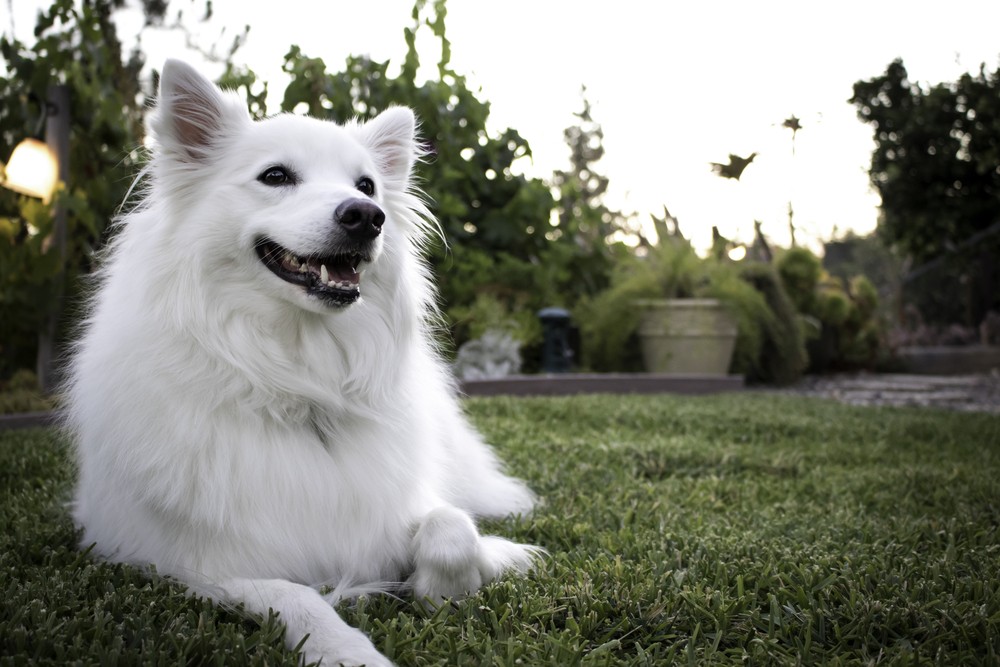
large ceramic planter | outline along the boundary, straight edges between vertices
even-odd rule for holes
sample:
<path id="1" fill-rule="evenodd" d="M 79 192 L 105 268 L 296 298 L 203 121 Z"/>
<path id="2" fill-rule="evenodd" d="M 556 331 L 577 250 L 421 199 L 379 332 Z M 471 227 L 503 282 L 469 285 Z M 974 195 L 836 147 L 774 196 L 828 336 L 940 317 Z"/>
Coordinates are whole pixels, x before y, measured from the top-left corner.
<path id="1" fill-rule="evenodd" d="M 738 332 L 736 319 L 719 300 L 711 299 L 664 299 L 637 301 L 636 306 L 642 311 L 638 332 L 647 371 L 661 373 L 727 375 Z"/>

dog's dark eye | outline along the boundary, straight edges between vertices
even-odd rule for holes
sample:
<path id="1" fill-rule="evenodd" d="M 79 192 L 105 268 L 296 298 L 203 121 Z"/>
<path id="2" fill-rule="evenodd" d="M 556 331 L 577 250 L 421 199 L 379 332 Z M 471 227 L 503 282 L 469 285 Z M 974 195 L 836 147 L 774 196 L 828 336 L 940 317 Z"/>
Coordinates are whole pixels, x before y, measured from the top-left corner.
<path id="1" fill-rule="evenodd" d="M 262 183 L 269 186 L 279 186 L 293 184 L 294 180 L 293 176 L 286 168 L 278 166 L 267 167 L 259 176 L 257 180 Z"/>
<path id="2" fill-rule="evenodd" d="M 356 184 L 356 189 L 363 194 L 369 197 L 373 196 L 375 191 L 375 186 L 373 180 L 367 177 L 361 177 Z"/>

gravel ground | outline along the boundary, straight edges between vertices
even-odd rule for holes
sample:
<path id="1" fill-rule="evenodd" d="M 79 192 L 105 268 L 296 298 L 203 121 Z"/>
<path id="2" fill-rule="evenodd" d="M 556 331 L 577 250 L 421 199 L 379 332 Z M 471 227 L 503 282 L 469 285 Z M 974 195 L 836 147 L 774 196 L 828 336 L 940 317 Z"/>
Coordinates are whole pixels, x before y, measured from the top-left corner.
<path id="1" fill-rule="evenodd" d="M 934 407 L 961 411 L 1000 414 L 1000 372 L 995 370 L 989 373 L 951 376 L 899 374 L 867 374 L 820 376 L 809 376 L 791 387 L 760 390 L 780 393 L 789 393 L 833 399 L 850 405 L 877 405 Z"/>

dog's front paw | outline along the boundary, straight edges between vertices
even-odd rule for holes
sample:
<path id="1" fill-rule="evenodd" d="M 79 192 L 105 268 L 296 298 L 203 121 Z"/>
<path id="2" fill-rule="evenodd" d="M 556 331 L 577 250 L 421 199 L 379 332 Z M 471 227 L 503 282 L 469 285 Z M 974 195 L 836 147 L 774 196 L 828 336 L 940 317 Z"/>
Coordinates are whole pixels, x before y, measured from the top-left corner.
<path id="1" fill-rule="evenodd" d="M 506 572 L 515 572 L 521 574 L 525 574 L 532 569 L 535 565 L 546 553 L 541 547 L 517 543 L 500 537 L 492 536 L 485 536 L 480 538 L 479 569 L 484 582 L 494 580 Z"/>
<path id="2" fill-rule="evenodd" d="M 363 634 L 355 630 L 355 636 L 349 638 L 345 641 L 342 636 L 336 643 L 324 643 L 321 637 L 309 637 L 300 651 L 306 665 L 318 663 L 320 667 L 395 667 L 393 662 L 377 650 Z"/>
<path id="3" fill-rule="evenodd" d="M 429 598 L 436 602 L 446 598 L 457 598 L 476 591 L 484 583 L 479 569 L 480 551 L 480 538 L 472 519 L 465 513 L 453 507 L 440 507 L 430 512 L 422 521 L 413 539 L 413 550 L 415 569 L 410 579 L 414 594 L 419 599 Z"/>
<path id="4" fill-rule="evenodd" d="M 447 598 L 458 598 L 477 591 L 483 583 L 493 580 L 506 571 L 527 572 L 544 551 L 536 547 L 514 543 L 505 539 L 491 536 L 481 537 L 469 515 L 455 508 L 446 506 L 435 509 L 424 518 L 413 539 L 413 551 L 415 567 L 410 583 L 417 599 L 429 598 L 434 602 Z"/>

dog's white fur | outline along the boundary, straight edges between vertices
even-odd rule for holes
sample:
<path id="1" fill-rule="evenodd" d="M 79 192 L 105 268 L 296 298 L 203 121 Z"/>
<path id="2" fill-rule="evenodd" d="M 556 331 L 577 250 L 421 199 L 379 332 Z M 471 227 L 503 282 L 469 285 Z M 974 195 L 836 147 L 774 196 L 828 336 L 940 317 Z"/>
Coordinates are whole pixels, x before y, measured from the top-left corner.
<path id="1" fill-rule="evenodd" d="M 122 220 L 72 364 L 68 386 L 68 420 L 76 440 L 79 475 L 74 514 L 84 531 L 83 544 L 105 559 L 154 568 L 225 604 L 241 603 L 253 614 L 279 611 L 291 647 L 308 634 L 304 657 L 327 664 L 390 665 L 361 632 L 344 623 L 318 587 L 354 588 L 406 581 L 418 598 L 460 596 L 509 570 L 526 571 L 539 550 L 478 533 L 473 518 L 529 512 L 535 499 L 524 484 L 501 473 L 497 459 L 462 415 L 448 374 L 427 333 L 434 295 L 418 250 L 433 224 L 409 181 L 417 150 L 413 112 L 393 107 L 366 124 L 341 125 L 287 114 L 254 123 L 236 94 L 221 91 L 184 63 L 167 61 L 150 127 L 155 143 L 142 202 Z M 385 222 L 361 271 L 361 301 L 334 307 L 268 271 L 253 249 L 262 235 L 302 255 L 321 254 L 335 236 L 334 211 L 343 200 L 361 196 L 355 187 L 362 175 L 372 179 Z M 274 164 L 295 172 L 296 182 L 288 187 L 268 186 L 258 176 Z"/>

